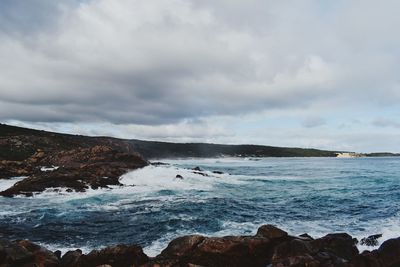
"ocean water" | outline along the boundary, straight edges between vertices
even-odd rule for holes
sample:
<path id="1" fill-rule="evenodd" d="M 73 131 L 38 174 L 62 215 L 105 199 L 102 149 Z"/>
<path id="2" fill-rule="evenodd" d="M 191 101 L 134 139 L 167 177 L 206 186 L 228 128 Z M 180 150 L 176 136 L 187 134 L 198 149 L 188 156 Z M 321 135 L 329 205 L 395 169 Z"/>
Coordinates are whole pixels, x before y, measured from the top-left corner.
<path id="1" fill-rule="evenodd" d="M 86 251 L 114 244 L 140 244 L 150 256 L 156 255 L 174 238 L 187 234 L 198 234 L 214 236 L 255 234 L 259 226 L 267 223 L 276 225 L 294 235 L 306 233 L 316 237 L 335 232 L 347 232 L 358 238 L 379 233 L 383 234 L 381 241 L 400 235 L 400 158 L 363 158 L 349 159 L 327 158 L 272 158 L 254 159 L 220 158 L 207 159 L 163 160 L 171 165 L 151 166 L 128 173 L 120 178 L 124 186 L 110 189 L 93 190 L 83 193 L 67 193 L 63 188 L 59 193 L 52 190 L 30 197 L 0 198 L 0 237 L 15 239 L 25 238 L 44 245 L 54 250 L 59 249 L 63 251 L 80 248 Z M 0 190 L 4 189 L 23 178 L 14 178 L 10 180 L 0 180 Z M 193 173 L 192 168 L 200 167 L 208 177 Z M 182 175 L 184 179 L 175 179 L 176 174 Z M 221 170 L 224 174 L 216 174 L 212 172 Z"/>

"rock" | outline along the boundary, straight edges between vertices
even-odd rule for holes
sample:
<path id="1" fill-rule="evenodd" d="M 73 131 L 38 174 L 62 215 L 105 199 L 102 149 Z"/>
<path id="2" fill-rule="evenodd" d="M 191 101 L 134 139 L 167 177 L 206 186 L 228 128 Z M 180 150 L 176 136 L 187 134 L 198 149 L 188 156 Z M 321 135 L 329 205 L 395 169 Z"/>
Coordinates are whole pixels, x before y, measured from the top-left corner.
<path id="1" fill-rule="evenodd" d="M 304 234 L 299 235 L 299 237 L 303 240 L 310 240 L 310 241 L 315 239 L 308 234 L 306 233 Z"/>
<path id="2" fill-rule="evenodd" d="M 382 244 L 377 251 L 380 260 L 383 264 L 383 266 L 393 267 L 398 266 L 400 266 L 400 238 L 396 238 L 394 239 L 390 239 L 382 243 Z"/>
<path id="3" fill-rule="evenodd" d="M 120 185 L 119 177 L 128 171 L 143 167 L 149 163 L 136 154 L 121 152 L 106 146 L 95 146 L 88 148 L 83 148 L 61 151 L 43 158 L 39 166 L 44 162 L 49 166 L 53 165 L 61 167 L 51 172 L 43 172 L 39 171 L 33 174 L 29 177 L 19 182 L 10 188 L 0 193 L 3 196 L 10 196 L 22 194 L 30 197 L 34 192 L 41 192 L 49 188 L 53 188 L 64 187 L 78 192 L 82 192 L 88 189 L 106 188 L 110 185 Z"/>
<path id="4" fill-rule="evenodd" d="M 157 266 L 156 264 L 163 266 L 187 266 L 190 264 L 200 266 L 266 266 L 272 253 L 270 242 L 267 238 L 243 236 L 236 237 L 232 236 L 222 237 L 205 237 L 196 235 L 194 236 L 187 236 L 178 238 L 172 241 L 164 251 L 151 262 L 149 266 Z"/>
<path id="5" fill-rule="evenodd" d="M 32 262 L 34 258 L 34 255 L 24 247 L 19 245 L 14 242 L 2 239 L 1 241 L 0 239 L 0 259 L 1 259 L 0 263 L 3 264 L 8 264 L 11 266 L 15 266 L 22 265 L 26 263 Z"/>
<path id="6" fill-rule="evenodd" d="M 74 251 L 69 251 L 63 255 L 60 262 L 60 266 L 63 267 L 70 267 L 79 266 L 78 264 L 81 257 L 83 255 L 81 250 L 79 249 L 78 249 Z"/>
<path id="7" fill-rule="evenodd" d="M 273 240 L 271 239 L 275 239 L 282 238 L 288 236 L 288 233 L 278 228 L 273 225 L 262 225 L 258 230 L 256 235 L 259 236 L 267 238 Z"/>
<path id="8" fill-rule="evenodd" d="M 54 254 L 60 261 L 62 253 L 60 250 L 59 250 L 58 250 L 54 252 Z"/>
<path id="9" fill-rule="evenodd" d="M 59 259 L 55 254 L 48 250 L 27 240 L 20 240 L 22 241 L 17 241 L 17 244 L 25 248 L 30 252 L 33 254 L 33 261 L 37 266 L 48 267 L 58 267 L 60 263 Z"/>
<path id="10" fill-rule="evenodd" d="M 169 163 L 159 162 L 151 162 L 150 164 L 154 166 L 169 166 L 170 164 Z"/>
<path id="11" fill-rule="evenodd" d="M 360 242 L 361 245 L 372 246 L 377 246 L 379 243 L 378 239 L 382 237 L 382 234 L 374 234 L 376 235 L 372 235 L 365 238 L 362 238 Z"/>
<path id="12" fill-rule="evenodd" d="M 357 240 L 346 233 L 338 233 L 336 234 L 329 234 L 321 238 L 311 241 L 311 245 L 316 249 L 325 251 L 333 254 L 343 259 L 347 260 L 351 260 L 355 256 L 359 254 L 359 252 L 356 246 Z"/>
<path id="13" fill-rule="evenodd" d="M 180 257 L 187 254 L 192 251 L 203 241 L 204 241 L 205 237 L 198 235 L 191 235 L 187 236 L 179 237 L 169 243 L 166 249 L 163 250 L 160 255 L 162 257 L 169 258 L 173 258 Z"/>
<path id="14" fill-rule="evenodd" d="M 201 172 L 203 170 L 201 168 L 197 166 L 198 167 L 193 168 L 192 170 Z"/>
<path id="15" fill-rule="evenodd" d="M 0 266 L 29 266 L 52 267 L 59 267 L 59 261 L 57 257 L 50 251 L 27 240 L 22 240 L 13 242 L 5 240 L 0 240 Z"/>
<path id="16" fill-rule="evenodd" d="M 212 171 L 212 173 L 217 174 L 224 174 L 224 172 L 220 171 Z"/>
<path id="17" fill-rule="evenodd" d="M 181 175 L 177 174 L 175 178 L 178 179 L 182 179 L 183 181 L 183 177 Z"/>
<path id="18" fill-rule="evenodd" d="M 205 173 L 197 171 L 192 172 L 195 174 L 197 174 L 203 176 L 204 176 L 208 177 L 209 175 Z"/>
<path id="19" fill-rule="evenodd" d="M 94 250 L 87 255 L 83 255 L 79 258 L 78 262 L 78 266 L 93 267 L 104 265 L 110 265 L 113 267 L 124 267 L 139 266 L 147 263 L 149 259 L 147 255 L 143 253 L 142 247 L 134 245 L 129 246 L 125 245 L 115 245 L 117 246 L 108 247 L 101 250 Z"/>

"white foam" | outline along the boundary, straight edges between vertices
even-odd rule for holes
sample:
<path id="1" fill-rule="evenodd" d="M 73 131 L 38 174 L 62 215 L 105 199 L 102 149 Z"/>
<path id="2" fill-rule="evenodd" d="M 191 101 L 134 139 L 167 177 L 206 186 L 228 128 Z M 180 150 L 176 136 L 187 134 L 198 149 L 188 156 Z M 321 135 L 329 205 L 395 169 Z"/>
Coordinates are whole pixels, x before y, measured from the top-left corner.
<path id="1" fill-rule="evenodd" d="M 120 182 L 126 185 L 135 185 L 134 189 L 140 191 L 148 191 L 171 190 L 177 191 L 190 190 L 202 190 L 207 191 L 211 190 L 215 184 L 224 182 L 229 183 L 240 183 L 240 181 L 231 177 L 226 174 L 216 174 L 206 171 L 202 171 L 206 176 L 196 173 L 192 170 L 180 168 L 173 166 L 147 166 L 147 167 L 127 173 L 121 177 Z M 181 175 L 183 179 L 176 178 L 176 175 Z"/>
<path id="2" fill-rule="evenodd" d="M 53 252 L 57 251 L 57 250 L 61 251 L 62 256 L 63 255 L 67 252 L 70 251 L 74 251 L 78 249 L 80 249 L 81 250 L 83 254 L 87 254 L 93 250 L 96 249 L 101 249 L 105 247 L 106 246 L 98 247 L 94 248 L 89 246 L 79 246 L 72 244 L 68 246 L 64 246 L 59 244 L 52 244 L 41 242 L 35 242 L 39 245 Z"/>
<path id="3" fill-rule="evenodd" d="M 43 172 L 47 172 L 56 170 L 60 167 L 58 166 L 53 166 L 51 167 L 41 167 L 40 171 L 41 170 Z"/>
<path id="4" fill-rule="evenodd" d="M 11 187 L 16 183 L 26 178 L 25 176 L 20 176 L 22 177 L 14 177 L 7 179 L 0 179 L 0 191 L 3 191 Z"/>

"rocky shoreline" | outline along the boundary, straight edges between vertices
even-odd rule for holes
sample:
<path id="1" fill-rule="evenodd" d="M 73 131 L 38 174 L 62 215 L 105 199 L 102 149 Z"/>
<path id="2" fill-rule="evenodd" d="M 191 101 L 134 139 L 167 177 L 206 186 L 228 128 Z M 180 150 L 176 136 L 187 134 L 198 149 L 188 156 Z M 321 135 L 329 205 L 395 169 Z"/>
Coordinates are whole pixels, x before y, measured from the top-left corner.
<path id="1" fill-rule="evenodd" d="M 315 239 L 309 235 L 291 236 L 286 232 L 272 225 L 262 225 L 255 236 L 240 236 L 208 237 L 197 235 L 182 236 L 171 241 L 165 249 L 156 257 L 148 257 L 139 245 L 117 245 L 98 250 L 94 250 L 87 254 L 83 254 L 81 250 L 69 251 L 63 255 L 58 251 L 53 252 L 45 248 L 26 240 L 9 241 L 4 239 L 0 240 L 0 267 L 12 267 L 16 266 L 27 267 L 35 266 L 42 267 L 136 267 L 142 266 L 147 267 L 198 267 L 202 266 L 207 267 L 221 266 L 240 267 L 258 266 L 263 267 L 302 267 L 315 267 L 319 266 L 326 267 L 338 266 L 343 267 L 393 267 L 400 266 L 400 238 L 384 241 L 378 249 L 370 251 L 359 252 L 356 246 L 358 240 L 345 233 L 329 234 L 323 237 Z"/>
<path id="2" fill-rule="evenodd" d="M 19 161 L 0 161 L 0 178 L 4 179 L 8 177 L 19 176 L 28 176 L 25 179 L 17 183 L 7 190 L 0 192 L 1 196 L 10 197 L 16 195 L 32 196 L 34 192 L 42 192 L 47 189 L 52 188 L 67 188 L 68 191 L 73 191 L 82 192 L 90 188 L 95 189 L 102 188 L 106 188 L 111 185 L 120 185 L 119 180 L 120 176 L 131 170 L 147 166 L 149 163 L 138 154 L 125 152 L 106 145 L 96 145 L 96 146 L 85 148 L 78 148 L 53 152 L 47 152 L 40 150 L 25 160 Z"/>

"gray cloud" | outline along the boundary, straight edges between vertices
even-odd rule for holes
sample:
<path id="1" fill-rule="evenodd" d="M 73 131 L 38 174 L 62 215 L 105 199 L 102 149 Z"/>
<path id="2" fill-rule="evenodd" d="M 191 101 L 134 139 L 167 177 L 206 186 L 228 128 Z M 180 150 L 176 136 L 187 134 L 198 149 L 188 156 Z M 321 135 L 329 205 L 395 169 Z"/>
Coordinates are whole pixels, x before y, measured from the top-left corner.
<path id="1" fill-rule="evenodd" d="M 309 117 L 304 120 L 303 119 L 302 126 L 308 128 L 312 128 L 324 125 L 326 124 L 326 120 L 325 119 L 320 117 L 315 117 Z"/>
<path id="2" fill-rule="evenodd" d="M 393 120 L 385 118 L 379 117 L 381 118 L 376 118 L 376 119 L 372 121 L 372 125 L 378 127 L 387 127 L 400 128 L 400 122 Z"/>
<path id="3" fill-rule="evenodd" d="M 168 125 L 190 119 L 225 115 L 234 116 L 271 110 L 284 110 L 303 109 L 315 114 L 334 112 L 340 103 L 342 109 L 371 109 L 398 104 L 400 97 L 398 73 L 400 37 L 390 30 L 400 23 L 400 19 L 395 12 L 400 6 L 397 1 L 388 1 L 380 5 L 373 1 L 338 1 L 333 4 L 319 1 L 204 1 L 131 1 L 125 0 L 59 1 L 41 0 L 25 1 L 5 0 L 0 3 L 0 120 L 17 120 L 35 122 L 110 122 L 120 124 Z M 323 120 L 309 118 L 302 123 L 306 127 L 322 126 Z"/>

